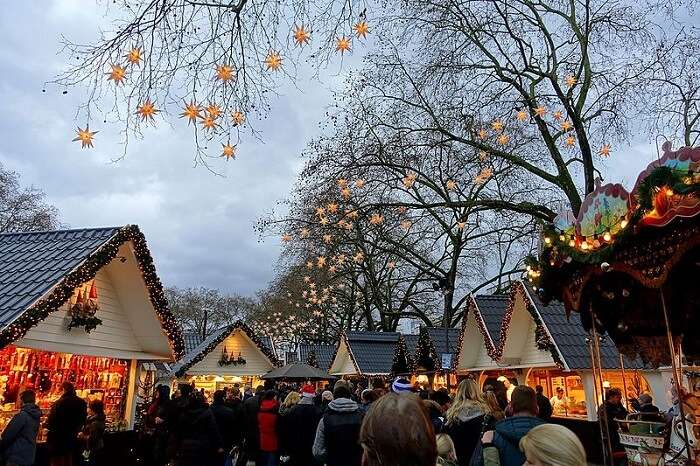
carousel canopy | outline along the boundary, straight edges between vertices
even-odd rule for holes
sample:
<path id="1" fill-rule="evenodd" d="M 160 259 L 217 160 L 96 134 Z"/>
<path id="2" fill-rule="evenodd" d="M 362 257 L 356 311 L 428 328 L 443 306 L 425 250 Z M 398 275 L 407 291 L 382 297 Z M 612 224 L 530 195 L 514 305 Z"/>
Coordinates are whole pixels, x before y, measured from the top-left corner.
<path id="1" fill-rule="evenodd" d="M 121 227 L 100 228 L 0 234 L 0 340 L 1 348 L 26 336 L 22 343 L 30 346 L 43 341 L 43 348 L 58 351 L 68 351 L 73 345 L 73 352 L 78 352 L 81 347 L 97 349 L 98 333 L 105 333 L 108 325 L 104 324 L 91 334 L 68 333 L 58 324 L 52 322 L 54 329 L 44 328 L 41 332 L 33 331 L 69 301 L 77 288 L 98 278 L 119 300 L 121 306 L 111 306 L 119 319 L 129 322 L 131 329 L 128 343 L 126 334 L 112 346 L 103 348 L 112 355 L 135 355 L 139 358 L 150 359 L 154 356 L 177 357 L 184 353 L 184 345 L 180 329 L 169 310 L 144 237 L 136 225 Z"/>
<path id="2" fill-rule="evenodd" d="M 324 371 L 303 363 L 291 363 L 271 371 L 261 377 L 262 379 L 279 380 L 327 380 L 332 377 L 328 373 Z"/>

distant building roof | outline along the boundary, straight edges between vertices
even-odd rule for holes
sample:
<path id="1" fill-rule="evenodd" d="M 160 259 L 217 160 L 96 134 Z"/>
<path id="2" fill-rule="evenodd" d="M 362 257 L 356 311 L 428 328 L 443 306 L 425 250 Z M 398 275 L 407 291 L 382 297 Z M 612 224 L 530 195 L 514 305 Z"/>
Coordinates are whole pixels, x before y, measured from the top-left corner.
<path id="1" fill-rule="evenodd" d="M 185 345 L 185 354 L 187 354 L 194 350 L 203 340 L 201 336 L 197 333 L 191 332 L 193 333 L 187 333 L 183 334 L 183 337 Z"/>
<path id="2" fill-rule="evenodd" d="M 336 345 L 326 344 L 307 344 L 303 343 L 299 345 L 299 360 L 303 363 L 307 363 L 309 353 L 313 351 L 315 354 L 319 369 L 326 371 L 328 371 L 330 367 L 336 349 Z"/>
<path id="3" fill-rule="evenodd" d="M 114 227 L 0 234 L 0 335 L 0 348 L 20 338 L 31 328 L 65 303 L 72 295 L 75 288 L 94 276 L 103 267 L 116 257 L 119 246 L 131 240 L 134 244 L 136 258 L 144 276 L 150 299 L 167 335 L 176 357 L 181 356 L 184 351 L 184 344 L 180 330 L 168 308 L 162 292 L 162 285 L 155 272 L 155 268 L 142 233 L 135 224 L 122 227 Z"/>
<path id="4" fill-rule="evenodd" d="M 500 340 L 502 323 L 509 301 L 509 295 L 498 294 L 496 295 L 478 295 L 474 297 L 479 312 L 484 322 L 486 329 L 490 336 L 494 346 L 498 346 Z"/>
<path id="5" fill-rule="evenodd" d="M 439 327 L 425 327 L 424 330 L 428 335 L 432 341 L 436 352 L 438 356 L 443 353 L 456 353 L 458 349 L 458 343 L 460 332 L 460 328 L 451 328 L 447 329 Z"/>
<path id="6" fill-rule="evenodd" d="M 381 332 L 368 331 L 364 332 L 347 332 L 346 335 L 348 345 L 361 374 L 390 374 L 392 370 L 394 354 L 401 334 L 397 332 Z"/>

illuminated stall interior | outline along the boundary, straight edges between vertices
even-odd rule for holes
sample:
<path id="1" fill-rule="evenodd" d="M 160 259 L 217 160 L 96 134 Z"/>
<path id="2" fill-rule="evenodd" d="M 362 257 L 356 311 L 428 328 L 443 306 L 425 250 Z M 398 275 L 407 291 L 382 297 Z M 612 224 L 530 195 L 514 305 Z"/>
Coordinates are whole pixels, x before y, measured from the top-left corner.
<path id="1" fill-rule="evenodd" d="M 564 388 L 563 401 L 556 400 L 555 416 L 586 420 L 595 420 L 597 407 L 602 401 L 602 394 L 605 389 L 614 387 L 635 397 L 651 392 L 655 399 L 665 395 L 654 391 L 646 379 L 655 375 L 645 371 L 642 363 L 622 358 L 622 367 L 619 353 L 609 339 L 604 339 L 600 346 L 604 388 L 598 387 L 594 381 L 586 333 L 580 323 L 569 319 L 560 303 L 552 303 L 546 307 L 521 281 L 512 285 L 508 294 L 487 297 L 477 296 L 469 301 L 468 314 L 463 324 L 457 367 L 459 374 L 471 373 L 477 376 L 482 386 L 486 384 L 498 385 L 498 376 L 504 376 L 516 384 L 526 384 L 534 388 L 541 384 L 545 395 L 551 399 L 556 396 L 557 387 Z"/>
<path id="2" fill-rule="evenodd" d="M 247 385 L 253 387 L 262 384 L 261 376 L 280 365 L 279 361 L 272 349 L 265 343 L 265 339 L 257 337 L 248 326 L 239 321 L 228 326 L 220 328 L 209 336 L 190 351 L 171 368 L 177 383 L 191 383 L 199 390 L 204 390 L 205 396 L 210 399 L 214 391 L 237 385 L 242 389 Z"/>
<path id="3" fill-rule="evenodd" d="M 405 334 L 401 336 L 404 348 L 399 344 L 396 351 L 395 361 L 400 361 L 403 350 L 408 361 L 409 373 L 400 375 L 408 375 L 412 383 L 417 383 L 426 388 L 431 387 L 436 390 L 442 388 L 454 389 L 457 383 L 457 379 L 453 369 L 455 364 L 460 329 L 454 328 L 447 329 L 438 327 L 421 327 L 418 334 Z"/>
<path id="4" fill-rule="evenodd" d="M 143 236 L 135 225 L 121 228 L 104 228 L 31 233 L 0 233 L 0 317 L 2 324 L 0 335 L 0 391 L 1 395 L 0 430 L 19 409 L 18 394 L 27 389 L 35 390 L 38 404 L 46 415 L 61 393 L 61 383 L 71 382 L 81 397 L 87 400 L 99 399 L 104 401 L 109 430 L 124 430 L 132 427 L 135 413 L 135 383 L 141 366 L 138 361 L 171 360 L 184 349 L 181 334 L 170 313 Z M 43 440 L 46 432 L 42 430 L 38 439 Z"/>
<path id="5" fill-rule="evenodd" d="M 401 373 L 406 372 L 408 364 L 405 357 L 396 363 L 395 359 L 396 351 L 401 339 L 401 334 L 396 332 L 355 332 L 345 332 L 341 337 L 335 354 L 330 365 L 329 373 L 335 376 L 348 378 L 370 376 L 388 377 L 395 372 Z"/>

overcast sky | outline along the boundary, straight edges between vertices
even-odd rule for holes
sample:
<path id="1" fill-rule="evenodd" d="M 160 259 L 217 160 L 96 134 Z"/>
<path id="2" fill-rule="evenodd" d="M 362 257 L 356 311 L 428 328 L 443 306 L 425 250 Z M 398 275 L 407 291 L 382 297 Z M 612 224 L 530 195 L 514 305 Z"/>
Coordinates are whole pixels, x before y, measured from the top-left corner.
<path id="1" fill-rule="evenodd" d="M 332 98 L 332 90 L 341 88 L 344 74 L 360 62 L 359 54 L 321 73 L 321 81 L 299 80 L 298 89 L 285 83 L 280 90 L 281 96 L 271 101 L 272 111 L 266 120 L 253 122 L 264 142 L 247 135 L 238 148 L 238 159 L 222 166 L 226 177 L 216 177 L 205 169 L 192 167 L 192 137 L 176 120 L 174 128 L 164 123 L 146 131 L 143 140 L 130 142 L 127 158 L 115 164 L 109 161 L 121 153 L 118 124 L 93 124 L 92 129 L 100 130 L 93 150 L 81 150 L 78 143 L 71 142 L 76 128 L 75 111 L 80 101 L 79 89 L 63 95 L 60 89 L 43 85 L 65 67 L 65 56 L 57 55 L 61 33 L 74 40 L 86 40 L 97 35 L 99 24 L 107 21 L 102 7 L 89 0 L 25 0 L 4 3 L 0 16 L 0 163 L 22 175 L 22 183 L 34 185 L 46 191 L 49 201 L 61 211 L 61 220 L 73 228 L 136 224 L 144 231 L 163 282 L 173 286 L 205 286 L 250 295 L 270 281 L 280 246 L 277 237 L 260 244 L 252 225 L 289 192 L 300 167 L 299 155 L 307 141 L 319 134 L 319 125 Z M 617 148 L 606 172 L 608 181 L 621 181 L 631 190 L 636 176 L 657 153 L 642 137 L 630 147 Z"/>

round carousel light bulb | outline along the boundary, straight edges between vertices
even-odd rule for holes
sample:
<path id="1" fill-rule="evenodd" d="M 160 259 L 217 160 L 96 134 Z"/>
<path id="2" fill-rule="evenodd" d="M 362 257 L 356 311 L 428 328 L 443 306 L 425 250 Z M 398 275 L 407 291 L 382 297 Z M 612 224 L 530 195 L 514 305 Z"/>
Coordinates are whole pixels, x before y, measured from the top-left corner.
<path id="1" fill-rule="evenodd" d="M 551 238 L 547 237 L 546 238 L 545 236 L 544 241 L 547 245 L 551 244 Z"/>
<path id="2" fill-rule="evenodd" d="M 581 243 L 581 249 L 584 250 L 584 251 L 589 249 L 589 243 L 588 245 L 587 241 L 585 241 Z"/>
<path id="3" fill-rule="evenodd" d="M 625 219 L 623 219 L 620 224 L 620 226 L 622 229 L 626 228 L 627 224 L 628 226 L 628 221 Z"/>
<path id="4" fill-rule="evenodd" d="M 612 238 L 610 232 L 608 232 L 606 231 L 603 236 L 604 241 L 608 242 L 611 241 Z"/>

